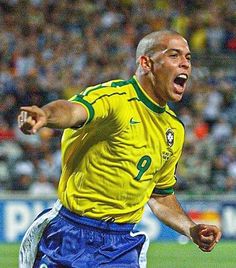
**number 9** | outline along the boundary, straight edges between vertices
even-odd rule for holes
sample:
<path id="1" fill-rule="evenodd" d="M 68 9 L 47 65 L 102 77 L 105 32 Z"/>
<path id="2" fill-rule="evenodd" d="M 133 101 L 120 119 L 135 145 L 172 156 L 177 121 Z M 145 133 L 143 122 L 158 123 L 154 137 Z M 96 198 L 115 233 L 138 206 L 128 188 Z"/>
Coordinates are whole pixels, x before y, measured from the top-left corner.
<path id="1" fill-rule="evenodd" d="M 151 165 L 151 161 L 152 161 L 150 157 L 147 155 L 146 155 L 142 157 L 141 158 L 138 163 L 137 166 L 137 168 L 139 171 L 137 175 L 134 179 L 138 181 L 140 180 L 142 176 L 147 170 L 150 166 Z"/>

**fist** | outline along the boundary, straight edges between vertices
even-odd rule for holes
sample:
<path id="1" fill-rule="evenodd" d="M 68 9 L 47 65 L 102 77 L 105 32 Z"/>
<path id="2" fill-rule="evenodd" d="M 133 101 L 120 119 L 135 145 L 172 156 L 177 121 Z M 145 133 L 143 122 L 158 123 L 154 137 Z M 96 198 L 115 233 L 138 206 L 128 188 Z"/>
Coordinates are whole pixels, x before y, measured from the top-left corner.
<path id="1" fill-rule="evenodd" d="M 196 225 L 190 229 L 190 234 L 192 239 L 194 243 L 198 245 L 201 250 L 205 252 L 209 252 L 212 251 L 212 250 L 219 241 L 221 237 L 221 233 L 220 229 L 216 226 L 213 225 L 199 224 L 197 225 Z"/>

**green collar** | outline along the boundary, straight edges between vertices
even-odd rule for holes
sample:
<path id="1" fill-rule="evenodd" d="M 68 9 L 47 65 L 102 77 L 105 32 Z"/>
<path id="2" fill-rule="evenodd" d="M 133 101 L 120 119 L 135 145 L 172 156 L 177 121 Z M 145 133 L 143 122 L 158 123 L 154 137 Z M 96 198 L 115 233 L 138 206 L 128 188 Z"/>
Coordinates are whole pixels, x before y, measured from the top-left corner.
<path id="1" fill-rule="evenodd" d="M 143 102 L 145 105 L 146 106 L 154 112 L 158 113 L 162 113 L 166 110 L 166 106 L 162 107 L 157 104 L 153 101 L 152 100 L 146 93 L 142 88 L 140 84 L 138 82 L 135 76 L 133 76 L 130 80 L 130 81 L 134 88 L 138 96 L 139 100 Z"/>

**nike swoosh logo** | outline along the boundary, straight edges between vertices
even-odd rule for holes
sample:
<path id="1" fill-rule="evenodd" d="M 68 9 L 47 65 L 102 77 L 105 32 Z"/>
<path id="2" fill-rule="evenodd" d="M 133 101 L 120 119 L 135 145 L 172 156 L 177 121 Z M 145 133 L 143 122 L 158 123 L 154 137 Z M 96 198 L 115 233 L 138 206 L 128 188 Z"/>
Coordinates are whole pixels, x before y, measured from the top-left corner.
<path id="1" fill-rule="evenodd" d="M 137 121 L 132 118 L 131 117 L 130 122 L 131 125 L 141 123 L 140 121 Z"/>

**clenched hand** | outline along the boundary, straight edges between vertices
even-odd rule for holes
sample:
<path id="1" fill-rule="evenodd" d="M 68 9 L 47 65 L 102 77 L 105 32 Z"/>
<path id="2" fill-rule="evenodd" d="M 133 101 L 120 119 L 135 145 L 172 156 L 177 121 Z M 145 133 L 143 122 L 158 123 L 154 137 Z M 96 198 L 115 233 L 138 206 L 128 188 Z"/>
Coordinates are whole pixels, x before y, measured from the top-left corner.
<path id="1" fill-rule="evenodd" d="M 196 225 L 190 229 L 190 234 L 192 239 L 194 243 L 198 245 L 201 250 L 205 252 L 211 252 L 212 250 L 219 241 L 221 237 L 221 233 L 220 229 L 216 226 L 212 225 L 200 224 L 198 224 Z"/>

